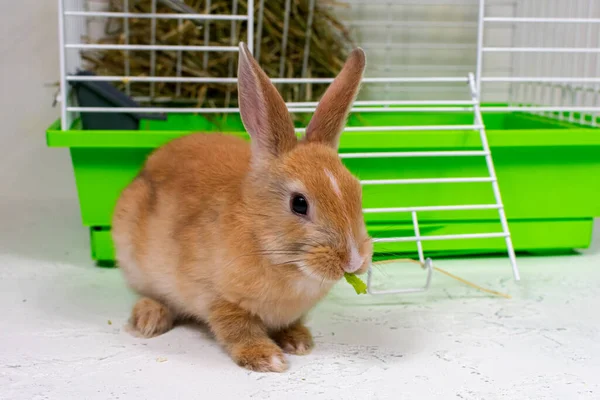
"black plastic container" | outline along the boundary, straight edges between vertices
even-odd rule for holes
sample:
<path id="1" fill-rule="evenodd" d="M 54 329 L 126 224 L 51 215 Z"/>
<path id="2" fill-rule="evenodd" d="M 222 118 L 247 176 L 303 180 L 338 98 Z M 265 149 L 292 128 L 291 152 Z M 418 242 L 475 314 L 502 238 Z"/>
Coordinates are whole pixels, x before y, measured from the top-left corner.
<path id="1" fill-rule="evenodd" d="M 131 108 L 138 107 L 143 110 L 139 104 L 107 82 L 95 81 L 72 81 L 71 84 L 80 107 L 127 107 Z M 153 120 L 166 120 L 166 115 L 157 113 L 139 113 L 127 112 L 117 113 L 95 112 L 80 112 L 83 130 L 138 130 L 140 119 Z M 95 76 L 94 73 L 87 71 L 79 71 L 75 76 Z"/>

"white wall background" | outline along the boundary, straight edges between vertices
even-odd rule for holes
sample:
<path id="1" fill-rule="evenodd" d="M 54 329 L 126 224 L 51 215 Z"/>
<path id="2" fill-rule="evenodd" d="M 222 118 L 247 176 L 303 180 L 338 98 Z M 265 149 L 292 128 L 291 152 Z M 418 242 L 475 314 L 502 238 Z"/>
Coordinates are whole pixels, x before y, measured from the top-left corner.
<path id="1" fill-rule="evenodd" d="M 45 146 L 45 129 L 58 117 L 59 108 L 52 108 L 54 94 L 57 89 L 54 85 L 59 79 L 57 12 L 57 0 L 20 0 L 3 3 L 0 15 L 0 51 L 1 57 L 0 66 L 2 81 L 0 93 L 2 124 L 0 131 L 0 167 L 1 196 L 11 198 L 35 197 L 40 195 L 65 197 L 73 194 L 73 182 L 69 165 L 68 152 L 50 149 Z"/>
<path id="2" fill-rule="evenodd" d="M 51 107 L 56 87 L 52 86 L 59 78 L 57 11 L 57 0 L 20 0 L 15 1 L 2 1 L 2 10 L 0 14 L 0 238 L 0 253 L 19 255 L 29 258 L 37 256 L 47 261 L 65 260 L 64 256 L 74 248 L 79 252 L 78 261 L 89 259 L 87 252 L 87 232 L 81 227 L 78 205 L 69 154 L 66 149 L 51 149 L 46 147 L 45 130 L 58 117 L 59 109 Z"/>

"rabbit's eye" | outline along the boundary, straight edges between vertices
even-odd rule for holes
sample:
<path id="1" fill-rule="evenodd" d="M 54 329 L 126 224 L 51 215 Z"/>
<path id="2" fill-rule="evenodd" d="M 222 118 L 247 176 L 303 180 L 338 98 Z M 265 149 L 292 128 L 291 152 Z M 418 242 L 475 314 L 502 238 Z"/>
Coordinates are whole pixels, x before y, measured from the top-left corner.
<path id="1" fill-rule="evenodd" d="M 308 203 L 306 199 L 303 195 L 298 194 L 294 194 L 291 199 L 290 204 L 291 210 L 295 213 L 299 215 L 306 215 L 308 211 Z"/>

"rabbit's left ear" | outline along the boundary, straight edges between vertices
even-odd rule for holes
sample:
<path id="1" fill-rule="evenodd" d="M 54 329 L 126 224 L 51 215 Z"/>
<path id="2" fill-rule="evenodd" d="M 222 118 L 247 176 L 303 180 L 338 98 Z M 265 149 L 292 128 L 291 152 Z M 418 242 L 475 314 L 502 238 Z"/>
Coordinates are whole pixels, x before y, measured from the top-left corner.
<path id="1" fill-rule="evenodd" d="M 264 71 L 260 67 L 244 43 L 240 43 L 239 52 L 238 81 L 238 94 L 240 113 L 243 123 L 251 138 L 253 157 L 262 160 L 278 156 L 292 149 L 297 143 L 292 120 L 283 99 Z"/>
<path id="2" fill-rule="evenodd" d="M 366 57 L 364 52 L 360 47 L 351 52 L 342 70 L 329 87 L 319 103 L 306 131 L 306 140 L 310 142 L 319 142 L 327 145 L 337 150 L 339 145 L 339 140 L 350 110 L 359 90 L 366 63 Z"/>

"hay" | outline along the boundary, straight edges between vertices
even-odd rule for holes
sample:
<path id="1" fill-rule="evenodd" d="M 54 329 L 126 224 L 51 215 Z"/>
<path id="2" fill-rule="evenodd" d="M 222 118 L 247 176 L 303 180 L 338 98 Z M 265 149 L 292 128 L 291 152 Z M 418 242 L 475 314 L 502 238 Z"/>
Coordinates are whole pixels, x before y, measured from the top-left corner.
<path id="1" fill-rule="evenodd" d="M 303 62 L 309 6 L 309 0 L 292 0 L 287 45 L 285 50 L 284 77 L 333 77 L 338 73 L 352 44 L 347 31 L 331 12 L 331 6 L 336 4 L 317 0 L 312 24 L 308 65 L 303 76 Z M 118 88 L 128 92 L 144 105 L 152 104 L 205 107 L 237 107 L 236 84 L 208 83 L 162 83 L 118 82 Z M 158 19 L 156 23 L 156 44 L 169 45 L 205 45 L 205 28 L 209 29 L 209 46 L 236 46 L 239 41 L 246 41 L 246 21 L 211 21 L 207 24 L 203 21 Z M 177 76 L 179 57 L 182 77 L 235 77 L 237 70 L 237 52 L 155 51 L 156 63 L 155 76 Z M 99 75 L 124 76 L 126 59 L 129 63 L 130 76 L 151 76 L 152 51 L 93 50 L 81 52 L 87 68 Z M 265 0 L 259 62 L 270 77 L 279 77 L 285 9 L 285 0 Z M 300 85 L 285 84 L 278 87 L 286 101 L 314 101 L 322 95 L 327 85 L 322 84 Z M 143 18 L 129 18 L 129 44 L 151 44 L 152 20 Z M 120 18 L 106 22 L 106 38 L 101 43 L 126 44 L 124 20 Z M 152 11 L 152 0 L 129 0 L 129 13 L 147 13 Z M 212 0 L 210 14 L 232 14 L 232 0 Z M 186 4 L 201 14 L 206 12 L 206 0 L 185 0 Z M 159 0 L 156 11 L 160 13 L 173 13 L 172 9 Z M 112 11 L 123 12 L 123 0 L 113 0 L 111 5 Z M 237 14 L 247 14 L 247 0 L 239 0 Z M 259 1 L 255 0 L 255 16 L 258 16 Z M 255 17 L 255 36 L 258 22 Z"/>

